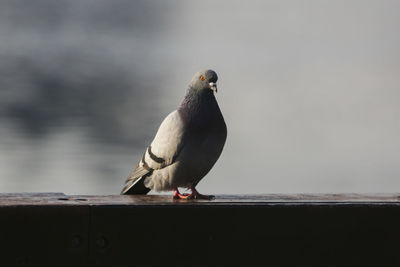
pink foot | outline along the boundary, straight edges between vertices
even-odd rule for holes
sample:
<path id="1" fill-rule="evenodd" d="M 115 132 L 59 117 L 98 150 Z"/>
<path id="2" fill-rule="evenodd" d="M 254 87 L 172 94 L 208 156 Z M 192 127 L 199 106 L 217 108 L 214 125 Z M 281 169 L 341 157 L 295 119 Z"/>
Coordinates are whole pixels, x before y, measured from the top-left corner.
<path id="1" fill-rule="evenodd" d="M 179 192 L 177 188 L 174 190 L 173 200 L 174 199 L 188 199 L 189 194 L 182 194 Z"/>
<path id="2" fill-rule="evenodd" d="M 177 187 L 174 191 L 174 194 L 173 199 L 201 199 L 210 200 L 215 198 L 215 196 L 211 195 L 206 195 L 200 194 L 193 186 L 190 188 L 192 192 L 191 194 L 182 194 L 178 191 Z"/>

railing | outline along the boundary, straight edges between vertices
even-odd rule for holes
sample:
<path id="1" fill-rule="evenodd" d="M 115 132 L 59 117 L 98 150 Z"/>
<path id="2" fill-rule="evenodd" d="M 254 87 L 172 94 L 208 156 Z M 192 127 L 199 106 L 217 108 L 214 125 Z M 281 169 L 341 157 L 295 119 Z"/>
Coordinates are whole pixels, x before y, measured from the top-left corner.
<path id="1" fill-rule="evenodd" d="M 222 195 L 211 201 L 174 201 L 171 196 L 150 195 L 146 196 L 69 196 L 59 193 L 34 194 L 0 194 L 0 266 L 66 266 L 70 267 L 89 266 L 316 266 L 400 266 L 400 195 L 392 194 L 363 195 L 353 194 L 307 195 Z"/>

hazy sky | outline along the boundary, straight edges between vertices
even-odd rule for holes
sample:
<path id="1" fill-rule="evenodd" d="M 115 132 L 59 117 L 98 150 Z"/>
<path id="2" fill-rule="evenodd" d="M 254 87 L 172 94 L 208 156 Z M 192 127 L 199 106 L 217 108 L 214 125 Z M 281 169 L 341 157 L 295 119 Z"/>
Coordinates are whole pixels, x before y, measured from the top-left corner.
<path id="1" fill-rule="evenodd" d="M 69 134 L 67 130 L 52 135 L 40 149 L 45 158 L 63 157 L 62 164 L 40 164 L 36 187 L 31 187 L 10 177 L 20 174 L 13 163 L 20 162 L 21 155 L 15 152 L 13 159 L 3 153 L 0 157 L 0 166 L 9 170 L 3 172 L 3 187 L 8 192 L 20 188 L 24 191 L 63 191 L 67 193 L 118 193 L 126 177 L 154 135 L 163 117 L 177 107 L 193 74 L 201 69 L 212 68 L 219 74 L 217 98 L 228 125 L 228 137 L 225 149 L 214 169 L 199 185 L 200 190 L 209 193 L 346 192 L 394 192 L 400 190 L 400 85 L 400 32 L 399 1 L 153 1 L 133 15 L 142 17 L 126 26 L 123 20 L 109 31 L 106 23 L 114 24 L 113 17 L 123 16 L 129 18 L 129 11 L 122 11 L 129 3 L 116 0 L 112 14 L 105 12 L 103 25 L 85 24 L 86 18 L 95 11 L 110 8 L 93 1 L 86 0 L 80 6 L 73 0 L 62 26 L 56 30 L 42 31 L 43 26 L 24 27 L 18 32 L 0 25 L 0 55 L 10 51 L 25 53 L 30 48 L 37 52 L 44 43 L 54 55 L 67 46 L 89 54 L 95 59 L 100 57 L 127 72 L 134 68 L 135 80 L 141 81 L 135 90 L 142 90 L 145 96 L 138 101 L 132 98 L 132 103 L 140 102 L 140 109 L 131 104 L 127 112 L 118 111 L 118 118 L 135 127 L 126 132 L 134 136 L 136 128 L 141 137 L 135 149 L 129 151 L 118 148 L 102 150 L 100 143 L 95 150 L 79 132 Z M 24 152 L 26 163 L 31 158 L 25 154 L 37 150 L 31 147 Z M 109 155 L 104 158 L 96 158 L 100 150 Z M 7 33 L 13 41 L 3 41 Z M 9 144 L 6 148 L 12 152 L 14 146 Z M 151 23 L 153 15 L 157 22 Z M 19 38 L 28 42 L 19 43 Z M 100 165 L 106 172 L 99 171 Z M 144 120 L 150 116 L 152 121 Z M 108 68 L 102 75 L 107 75 Z"/>
<path id="2" fill-rule="evenodd" d="M 220 75 L 218 99 L 227 121 L 229 132 L 226 148 L 217 166 L 200 186 L 210 191 L 216 186 L 220 192 L 357 192 L 398 191 L 400 187 L 400 128 L 399 124 L 400 36 L 398 29 L 400 19 L 397 15 L 400 5 L 398 1 L 249 1 L 205 1 L 200 4 L 196 1 L 183 6 L 164 44 L 171 53 L 170 60 L 176 63 L 177 74 L 173 81 L 180 88 L 186 83 L 179 78 L 189 75 L 199 68 L 212 67 Z M 164 94 L 172 101 L 181 93 L 174 95 L 168 91 Z"/>

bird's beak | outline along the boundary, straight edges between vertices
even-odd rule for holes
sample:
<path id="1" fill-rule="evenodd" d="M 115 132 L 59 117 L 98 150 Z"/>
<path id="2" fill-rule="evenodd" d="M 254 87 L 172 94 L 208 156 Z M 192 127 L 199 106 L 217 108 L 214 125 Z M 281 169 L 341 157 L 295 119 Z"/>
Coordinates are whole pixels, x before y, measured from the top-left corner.
<path id="1" fill-rule="evenodd" d="M 213 82 L 210 82 L 209 85 L 210 85 L 210 89 L 216 92 L 217 92 L 217 84 Z"/>

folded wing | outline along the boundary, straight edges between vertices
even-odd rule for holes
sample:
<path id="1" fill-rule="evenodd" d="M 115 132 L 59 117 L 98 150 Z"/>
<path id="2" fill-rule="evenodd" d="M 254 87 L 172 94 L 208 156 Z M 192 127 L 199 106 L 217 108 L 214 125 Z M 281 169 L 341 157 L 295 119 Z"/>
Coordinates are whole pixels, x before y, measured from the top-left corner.
<path id="1" fill-rule="evenodd" d="M 172 111 L 164 120 L 160 126 L 156 135 L 152 143 L 146 150 L 142 158 L 138 163 L 126 181 L 121 194 L 146 194 L 151 190 L 144 186 L 144 179 L 148 177 L 151 179 L 153 172 L 161 169 L 174 163 L 181 150 L 184 145 L 184 140 L 185 129 L 184 124 L 178 112 L 179 111 Z"/>

